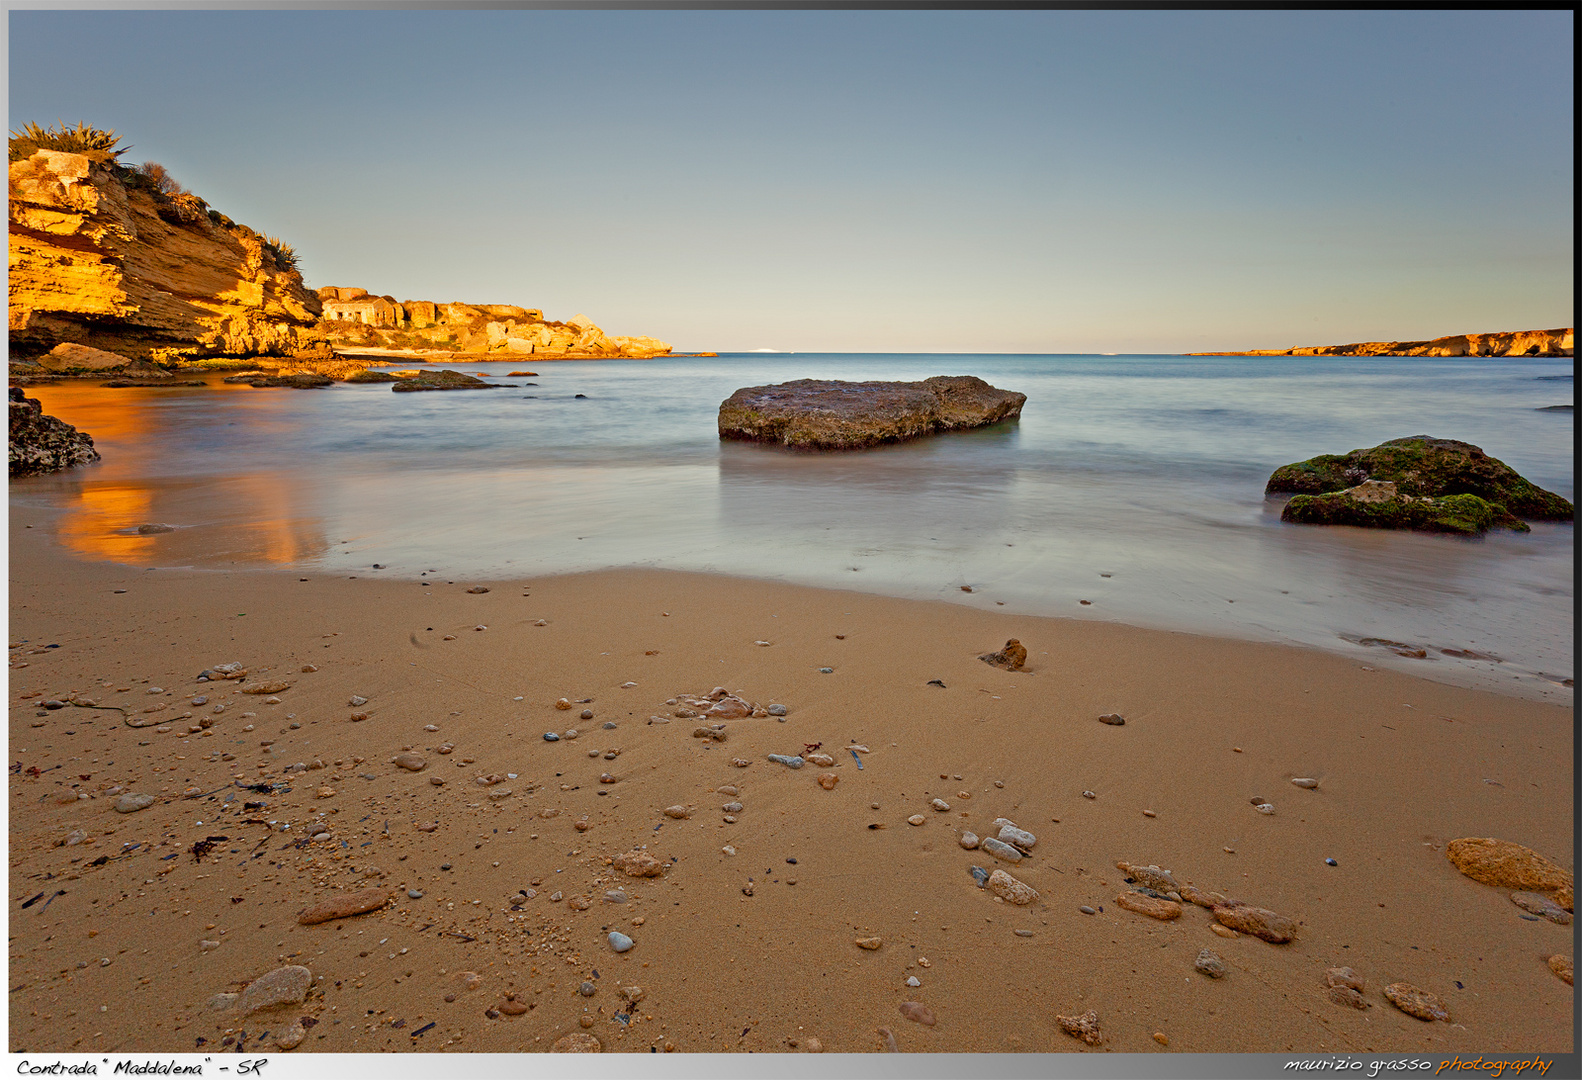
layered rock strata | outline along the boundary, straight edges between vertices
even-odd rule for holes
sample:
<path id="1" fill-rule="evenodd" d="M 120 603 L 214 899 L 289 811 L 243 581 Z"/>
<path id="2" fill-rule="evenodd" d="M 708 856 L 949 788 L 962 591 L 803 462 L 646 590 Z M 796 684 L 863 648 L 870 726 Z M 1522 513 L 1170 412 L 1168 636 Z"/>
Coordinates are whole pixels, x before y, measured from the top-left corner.
<path id="1" fill-rule="evenodd" d="M 167 361 L 210 356 L 288 356 L 320 336 L 314 329 L 321 308 L 317 296 L 305 288 L 287 249 L 214 211 L 193 195 L 170 196 L 136 183 L 130 170 L 74 153 L 42 149 L 9 165 L 9 334 L 12 358 L 39 356 L 64 341 L 111 351 L 133 360 Z"/>
<path id="2" fill-rule="evenodd" d="M 1334 356 L 1515 357 L 1519 356 L 1558 357 L 1574 355 L 1574 327 L 1543 330 L 1480 333 L 1455 335 L 1429 340 L 1355 343 L 1341 345 L 1298 347 L 1282 350 L 1261 350 L 1191 353 L 1186 355 L 1301 356 L 1305 355 Z"/>
<path id="3" fill-rule="evenodd" d="M 771 442 L 800 449 L 849 450 L 905 440 L 939 432 L 979 427 L 1019 417 L 1027 395 L 999 389 L 973 376 L 938 376 L 919 382 L 852 382 L 804 379 L 782 384 L 742 388 L 721 404 L 717 423 L 721 439 Z"/>

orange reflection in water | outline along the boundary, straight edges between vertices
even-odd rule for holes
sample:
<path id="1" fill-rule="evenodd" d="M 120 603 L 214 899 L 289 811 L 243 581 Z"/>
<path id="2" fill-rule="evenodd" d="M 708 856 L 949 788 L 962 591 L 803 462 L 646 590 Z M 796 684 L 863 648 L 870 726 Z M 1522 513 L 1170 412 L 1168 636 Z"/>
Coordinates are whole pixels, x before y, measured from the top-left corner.
<path id="1" fill-rule="evenodd" d="M 84 485 L 76 491 L 76 503 L 68 508 L 60 523 L 60 539 L 69 550 L 79 554 L 122 562 L 141 563 L 154 554 L 156 536 L 135 534 L 127 535 L 116 532 L 154 520 L 149 513 L 154 499 L 151 488 L 130 485 Z"/>

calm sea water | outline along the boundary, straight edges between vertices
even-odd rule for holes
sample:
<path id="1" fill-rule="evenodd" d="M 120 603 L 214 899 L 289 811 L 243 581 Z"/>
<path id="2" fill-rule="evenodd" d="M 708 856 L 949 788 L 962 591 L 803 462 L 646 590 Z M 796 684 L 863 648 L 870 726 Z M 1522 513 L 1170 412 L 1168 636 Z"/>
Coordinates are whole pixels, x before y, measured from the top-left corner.
<path id="1" fill-rule="evenodd" d="M 633 361 L 461 364 L 515 388 L 473 392 L 394 394 L 385 385 L 340 385 L 314 392 L 211 385 L 199 390 L 107 390 L 90 383 L 36 389 L 47 410 L 95 436 L 103 464 L 11 484 L 12 502 L 58 508 L 61 539 L 78 554 L 144 566 L 240 567 L 270 565 L 361 575 L 529 576 L 625 565 L 697 570 L 954 602 L 1012 612 L 1094 619 L 1320 647 L 1446 681 L 1569 703 L 1573 655 L 1573 526 L 1535 523 L 1531 534 L 1493 533 L 1482 540 L 1280 524 L 1282 500 L 1262 495 L 1268 474 L 1284 463 L 1422 433 L 1476 443 L 1538 484 L 1574 500 L 1573 415 L 1539 409 L 1572 402 L 1571 360 L 1087 356 L 757 354 Z M 1020 422 L 856 453 L 823 455 L 719 441 L 717 405 L 739 387 L 804 378 L 908 380 L 967 373 L 1029 396 Z M 1429 649 L 1430 660 L 1405 660 L 1360 638 L 1384 638 Z M 1444 647 L 1499 655 L 1504 663 L 1450 658 Z M 180 526 L 171 534 L 136 536 L 145 521 Z M 528 366 L 537 377 L 503 377 Z"/>

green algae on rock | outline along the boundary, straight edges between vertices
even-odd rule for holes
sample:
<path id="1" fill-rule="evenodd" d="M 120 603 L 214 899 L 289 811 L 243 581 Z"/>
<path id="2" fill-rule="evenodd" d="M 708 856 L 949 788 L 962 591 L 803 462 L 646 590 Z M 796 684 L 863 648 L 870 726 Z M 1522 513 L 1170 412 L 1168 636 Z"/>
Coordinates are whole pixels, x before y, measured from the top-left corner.
<path id="1" fill-rule="evenodd" d="M 1345 455 L 1322 455 L 1276 469 L 1266 486 L 1266 494 L 1295 493 L 1282 514 L 1283 521 L 1312 524 L 1342 524 L 1380 528 L 1402 528 L 1476 535 L 1496 526 L 1528 531 L 1520 519 L 1563 521 L 1574 519 L 1574 505 L 1560 496 L 1535 486 L 1502 462 L 1470 443 L 1424 436 L 1393 439 L 1372 448 L 1355 450 Z"/>

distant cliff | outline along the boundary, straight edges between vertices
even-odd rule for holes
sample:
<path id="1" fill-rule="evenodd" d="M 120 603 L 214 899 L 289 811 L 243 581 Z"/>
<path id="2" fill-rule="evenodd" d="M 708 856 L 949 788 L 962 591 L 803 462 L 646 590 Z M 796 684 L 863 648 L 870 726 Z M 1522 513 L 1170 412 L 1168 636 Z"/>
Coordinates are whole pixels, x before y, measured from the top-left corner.
<path id="1" fill-rule="evenodd" d="M 1533 356 L 1552 357 L 1573 356 L 1574 327 L 1549 330 L 1500 332 L 1458 335 L 1422 341 L 1366 342 L 1342 345 L 1298 347 L 1284 350 L 1223 351 L 1192 353 L 1186 355 L 1217 355 L 1290 356 L 1316 355 L 1339 356 L 1406 356 L 1451 357 L 1481 356 L 1498 357 Z"/>
<path id="2" fill-rule="evenodd" d="M 546 320 L 541 310 L 509 305 L 476 305 L 418 300 L 397 301 L 391 296 L 373 296 L 360 287 L 328 287 L 317 290 L 324 311 L 320 327 L 335 347 L 342 349 L 385 348 L 463 353 L 468 355 L 495 354 L 504 357 L 529 356 L 579 358 L 624 357 L 649 357 L 671 353 L 671 344 L 649 337 L 609 336 L 582 313 L 563 322 Z"/>
<path id="3" fill-rule="evenodd" d="M 22 148 L 13 140 L 9 169 L 9 341 L 13 360 L 37 356 L 64 342 L 84 344 L 139 360 L 169 361 L 214 356 L 289 356 L 321 337 L 314 329 L 321 310 L 318 297 L 304 287 L 290 248 L 232 221 L 173 184 L 152 183 L 148 174 L 120 165 L 111 155 Z"/>

